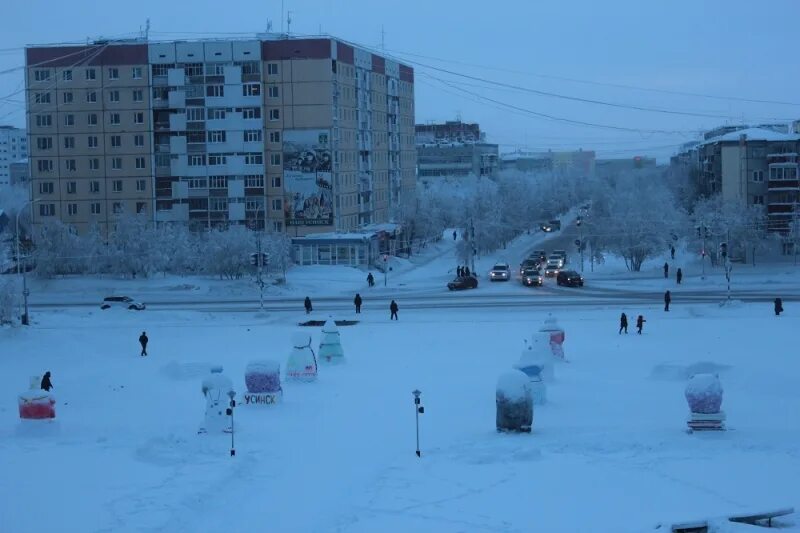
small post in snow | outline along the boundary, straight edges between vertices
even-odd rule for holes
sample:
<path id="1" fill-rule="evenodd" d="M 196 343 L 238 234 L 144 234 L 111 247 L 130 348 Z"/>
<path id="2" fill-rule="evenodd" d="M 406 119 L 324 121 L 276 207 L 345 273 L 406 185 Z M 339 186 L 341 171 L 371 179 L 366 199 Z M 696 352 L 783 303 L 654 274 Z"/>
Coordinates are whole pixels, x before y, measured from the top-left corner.
<path id="1" fill-rule="evenodd" d="M 388 257 L 389 259 L 388 253 L 383 254 L 384 270 L 384 284 L 385 288 L 387 286 L 388 272 Z"/>
<path id="2" fill-rule="evenodd" d="M 230 399 L 229 406 L 226 411 L 231 418 L 231 444 L 230 455 L 231 457 L 235 456 L 234 435 L 234 408 L 236 404 L 234 399 L 236 392 L 232 390 L 227 393 Z"/>
<path id="3" fill-rule="evenodd" d="M 421 395 L 421 391 L 417 389 L 411 392 L 414 396 L 415 411 L 416 423 L 416 456 L 421 457 L 419 442 L 419 415 L 424 413 L 424 408 L 421 404 L 420 395 Z"/>

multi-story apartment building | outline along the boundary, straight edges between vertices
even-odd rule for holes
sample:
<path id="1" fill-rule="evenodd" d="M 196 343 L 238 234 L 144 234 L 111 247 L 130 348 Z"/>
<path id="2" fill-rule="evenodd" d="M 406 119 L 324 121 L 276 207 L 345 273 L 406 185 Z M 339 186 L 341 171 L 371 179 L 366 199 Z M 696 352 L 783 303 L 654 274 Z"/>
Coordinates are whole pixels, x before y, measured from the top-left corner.
<path id="1" fill-rule="evenodd" d="M 458 120 L 442 123 L 420 124 L 415 126 L 418 173 L 419 178 L 446 177 L 461 177 L 469 175 L 482 176 L 495 176 L 499 166 L 499 145 L 485 142 L 485 134 L 476 123 L 464 123 Z"/>
<path id="2" fill-rule="evenodd" d="M 27 143 L 27 136 L 25 130 L 9 126 L 0 126 L 0 188 L 7 186 L 11 184 L 11 165 L 14 163 L 26 158 L 28 154 Z"/>
<path id="3" fill-rule="evenodd" d="M 349 231 L 374 223 L 388 222 L 403 197 L 415 193 L 414 111 L 414 77 L 412 68 L 330 38 L 274 39 L 267 35 L 249 40 L 215 40 L 168 42 L 102 42 L 80 47 L 50 46 L 28 48 L 26 81 L 31 149 L 30 158 L 35 225 L 54 216 L 82 231 L 97 223 L 107 231 L 121 213 L 146 213 L 156 221 L 186 223 L 197 230 L 236 223 L 288 232 L 294 236 L 318 232 Z"/>

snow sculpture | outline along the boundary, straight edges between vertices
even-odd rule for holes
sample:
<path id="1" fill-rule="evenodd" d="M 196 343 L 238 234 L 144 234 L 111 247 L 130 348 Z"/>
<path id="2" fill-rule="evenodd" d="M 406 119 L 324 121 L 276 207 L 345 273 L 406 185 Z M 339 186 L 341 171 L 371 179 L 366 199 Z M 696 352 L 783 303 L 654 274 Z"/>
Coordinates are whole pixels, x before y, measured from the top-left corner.
<path id="1" fill-rule="evenodd" d="M 687 421 L 690 431 L 711 430 L 724 430 L 725 413 L 721 409 L 723 397 L 723 388 L 717 375 L 708 373 L 694 374 L 689 380 L 684 393 L 690 408 L 690 415 Z"/>
<path id="2" fill-rule="evenodd" d="M 292 341 L 294 345 L 288 359 L 286 376 L 287 380 L 305 382 L 311 382 L 316 380 L 318 371 L 316 356 L 311 346 L 312 340 L 310 334 L 298 332 L 293 335 Z"/>
<path id="3" fill-rule="evenodd" d="M 340 332 L 333 318 L 329 318 L 322 327 L 322 335 L 319 346 L 320 360 L 329 363 L 338 364 L 344 362 L 344 356 L 343 349 L 341 345 Z"/>
<path id="4" fill-rule="evenodd" d="M 30 377 L 30 385 L 28 390 L 18 395 L 18 405 L 20 418 L 24 420 L 41 420 L 54 419 L 56 415 L 55 410 L 55 398 L 53 394 L 47 391 L 40 389 L 41 378 L 37 376 Z"/>
<path id="5" fill-rule="evenodd" d="M 530 391 L 528 376 L 518 370 L 512 370 L 501 375 L 497 381 L 496 394 L 496 427 L 498 432 L 530 432 L 533 420 L 533 402 Z"/>
<path id="6" fill-rule="evenodd" d="M 549 314 L 543 325 L 539 330 L 539 332 L 544 334 L 549 340 L 549 344 L 552 355 L 561 360 L 565 360 L 563 345 L 565 338 L 565 332 L 557 322 L 556 318 Z"/>
<path id="7" fill-rule="evenodd" d="M 519 361 L 513 367 L 526 375 L 529 380 L 529 386 L 534 404 L 541 405 L 546 403 L 547 398 L 545 381 L 552 381 L 554 377 L 552 358 L 548 348 L 538 339 L 534 339 L 533 345 L 527 345 L 527 348 L 523 350 Z"/>
<path id="8" fill-rule="evenodd" d="M 247 392 L 244 396 L 244 405 L 272 405 L 278 403 L 282 397 L 282 390 L 280 378 L 280 367 L 279 363 L 271 360 L 263 360 L 259 361 L 253 361 L 248 364 L 245 371 L 245 383 L 247 388 Z"/>
<path id="9" fill-rule="evenodd" d="M 197 433 L 218 433 L 222 432 L 229 433 L 232 431 L 231 417 L 227 413 L 232 397 L 235 393 L 231 380 L 222 374 L 223 368 L 218 366 L 210 368 L 211 374 L 204 379 L 202 383 L 202 391 L 206 401 L 206 407 L 204 424 Z"/>

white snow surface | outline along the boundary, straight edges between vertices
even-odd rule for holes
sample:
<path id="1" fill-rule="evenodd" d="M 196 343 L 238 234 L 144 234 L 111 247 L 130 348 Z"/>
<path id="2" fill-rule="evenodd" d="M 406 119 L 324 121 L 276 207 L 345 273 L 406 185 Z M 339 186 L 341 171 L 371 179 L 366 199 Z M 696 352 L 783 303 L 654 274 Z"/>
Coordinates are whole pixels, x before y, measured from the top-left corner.
<path id="1" fill-rule="evenodd" d="M 516 370 L 510 370 L 500 375 L 497 381 L 496 388 L 496 392 L 503 395 L 506 399 L 514 401 L 524 399 L 530 395 L 529 386 L 529 379 L 522 371 Z"/>

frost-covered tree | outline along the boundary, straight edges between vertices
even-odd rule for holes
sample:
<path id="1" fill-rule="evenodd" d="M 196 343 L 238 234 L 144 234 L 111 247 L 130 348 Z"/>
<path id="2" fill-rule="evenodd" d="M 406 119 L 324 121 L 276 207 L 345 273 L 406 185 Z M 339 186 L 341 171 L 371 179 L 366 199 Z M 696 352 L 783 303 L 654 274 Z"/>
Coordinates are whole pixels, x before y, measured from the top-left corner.
<path id="1" fill-rule="evenodd" d="M 135 278 L 139 276 L 146 277 L 159 270 L 163 267 L 162 252 L 157 248 L 156 233 L 150 220 L 144 215 L 136 215 L 126 214 L 119 217 L 109 238 L 107 258 L 110 272 L 116 274 Z"/>
<path id="2" fill-rule="evenodd" d="M 733 257 L 739 257 L 745 260 L 749 257 L 754 263 L 757 253 L 766 249 L 770 242 L 767 237 L 766 224 L 766 215 L 762 206 L 754 205 L 746 205 L 739 202 L 725 201 L 720 194 L 707 198 L 702 198 L 696 202 L 693 211 L 694 232 L 690 233 L 694 242 L 700 247 L 705 234 L 705 243 L 710 252 L 713 263 L 717 263 L 719 246 L 722 242 L 727 243 L 728 253 Z"/>
<path id="3" fill-rule="evenodd" d="M 19 299 L 20 291 L 16 276 L 0 276 L 0 325 L 9 324 L 13 323 L 16 312 L 19 305 Z"/>
<path id="4" fill-rule="evenodd" d="M 269 268 L 279 270 L 282 274 L 283 279 L 285 279 L 287 269 L 292 265 L 292 248 L 291 237 L 284 233 L 271 232 L 266 235 L 266 250 L 269 255 Z"/>
<path id="5" fill-rule="evenodd" d="M 221 278 L 234 279 L 239 279 L 246 273 L 250 265 L 250 255 L 255 249 L 255 243 L 252 233 L 243 226 L 233 226 L 227 229 L 217 229 L 209 233 L 204 242 L 202 259 L 205 272 L 213 275 L 217 275 Z"/>
<path id="6" fill-rule="evenodd" d="M 41 277 L 49 278 L 57 275 L 74 274 L 80 274 L 86 271 L 89 258 L 86 253 L 84 240 L 79 237 L 70 227 L 57 220 L 51 220 L 40 226 L 34 238 L 34 248 L 33 257 L 36 267 L 36 274 Z"/>
<path id="7" fill-rule="evenodd" d="M 157 228 L 155 236 L 157 250 L 163 255 L 157 259 L 163 271 L 181 275 L 186 275 L 199 270 L 200 250 L 200 244 L 202 240 L 202 236 L 191 232 L 187 226 L 182 224 L 167 224 Z"/>

